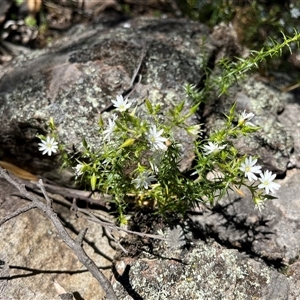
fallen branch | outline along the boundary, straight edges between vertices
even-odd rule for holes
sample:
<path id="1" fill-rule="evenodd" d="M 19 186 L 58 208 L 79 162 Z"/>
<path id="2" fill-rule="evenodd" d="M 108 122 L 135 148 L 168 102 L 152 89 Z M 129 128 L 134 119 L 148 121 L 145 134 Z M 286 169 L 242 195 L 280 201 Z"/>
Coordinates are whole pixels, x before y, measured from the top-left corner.
<path id="1" fill-rule="evenodd" d="M 86 203 L 95 204 L 101 206 L 105 209 L 109 208 L 108 207 L 108 203 L 112 200 L 112 196 L 110 195 L 98 193 L 94 192 L 91 198 L 91 193 L 90 191 L 86 191 L 70 188 L 63 187 L 57 185 L 44 183 L 43 186 L 47 193 L 56 194 L 58 194 L 65 198 L 73 198 L 81 200 L 88 202 Z M 38 193 L 38 189 L 36 187 L 36 183 L 31 181 L 25 180 L 18 178 L 18 182 L 19 181 L 26 185 L 26 187 Z"/>
<path id="2" fill-rule="evenodd" d="M 72 239 L 62 224 L 56 213 L 52 210 L 52 203 L 51 199 L 47 196 L 47 204 L 46 204 L 39 200 L 36 196 L 32 194 L 27 191 L 24 184 L 20 184 L 9 176 L 9 175 L 0 165 L 0 177 L 2 177 L 19 190 L 22 195 L 29 200 L 33 202 L 23 208 L 18 210 L 12 214 L 4 218 L 0 223 L 1 225 L 13 218 L 30 209 L 37 208 L 41 210 L 51 221 L 55 227 L 65 244 L 71 248 L 77 256 L 80 262 L 87 268 L 100 284 L 106 294 L 107 300 L 117 300 L 111 284 L 108 280 L 99 269 L 95 263 L 86 253 L 80 244 L 84 237 L 80 237 L 79 241 Z M 42 180 L 39 180 L 39 184 L 42 188 L 43 185 Z M 46 193 L 45 189 L 41 189 L 43 193 Z"/>

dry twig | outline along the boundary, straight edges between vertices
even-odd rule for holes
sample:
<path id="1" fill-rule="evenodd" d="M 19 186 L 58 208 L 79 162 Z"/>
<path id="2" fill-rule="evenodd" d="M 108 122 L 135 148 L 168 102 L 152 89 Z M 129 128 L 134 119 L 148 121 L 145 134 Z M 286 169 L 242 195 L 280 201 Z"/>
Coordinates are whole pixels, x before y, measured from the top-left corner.
<path id="1" fill-rule="evenodd" d="M 55 227 L 63 241 L 72 249 L 77 256 L 80 262 L 87 268 L 100 284 L 104 290 L 106 294 L 107 300 L 117 300 L 111 284 L 107 278 L 103 274 L 99 269 L 95 263 L 86 253 L 80 244 L 84 237 L 80 237 L 80 241 L 73 240 L 62 224 L 56 213 L 52 210 L 51 199 L 47 196 L 47 205 L 41 201 L 34 195 L 28 192 L 23 184 L 20 184 L 9 176 L 9 175 L 0 165 L 0 177 L 2 177 L 19 190 L 22 195 L 26 198 L 32 201 L 29 205 L 19 209 L 10 215 L 6 217 L 0 221 L 0 226 L 11 219 L 19 215 L 24 212 L 34 208 L 40 209 L 51 221 Z M 43 191 L 44 195 L 46 192 L 44 189 Z M 43 184 L 40 182 L 40 186 Z"/>

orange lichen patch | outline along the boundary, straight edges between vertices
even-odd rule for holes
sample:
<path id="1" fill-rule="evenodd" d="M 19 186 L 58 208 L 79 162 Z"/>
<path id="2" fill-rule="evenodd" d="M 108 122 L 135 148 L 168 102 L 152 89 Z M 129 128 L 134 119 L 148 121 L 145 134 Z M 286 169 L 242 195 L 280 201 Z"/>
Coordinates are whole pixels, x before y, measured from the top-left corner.
<path id="1" fill-rule="evenodd" d="M 38 178 L 34 175 L 30 173 L 25 170 L 14 165 L 5 161 L 0 161 L 0 163 L 1 167 L 5 169 L 9 172 L 18 177 L 26 180 L 35 181 L 37 182 L 38 180 Z"/>
<path id="2" fill-rule="evenodd" d="M 29 12 L 35 14 L 39 12 L 40 12 L 42 3 L 42 0 L 27 0 L 27 5 Z"/>

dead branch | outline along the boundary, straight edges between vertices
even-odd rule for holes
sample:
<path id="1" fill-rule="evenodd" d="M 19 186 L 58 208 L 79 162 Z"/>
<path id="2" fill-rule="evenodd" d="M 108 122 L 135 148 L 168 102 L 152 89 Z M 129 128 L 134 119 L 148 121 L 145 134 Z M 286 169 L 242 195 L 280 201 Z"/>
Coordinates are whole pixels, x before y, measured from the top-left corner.
<path id="1" fill-rule="evenodd" d="M 102 227 L 116 230 L 125 232 L 131 234 L 137 235 L 142 237 L 144 238 L 146 237 L 160 240 L 167 241 L 169 240 L 160 235 L 151 234 L 128 230 L 129 229 L 122 228 L 118 226 L 113 223 L 102 221 L 99 219 L 93 214 L 86 209 L 77 208 L 77 210 L 85 215 L 84 218 L 88 220 L 92 221 L 101 225 Z"/>
<path id="2" fill-rule="evenodd" d="M 37 182 L 37 187 L 40 188 L 40 189 L 42 192 L 47 202 L 47 206 L 51 208 L 52 208 L 52 198 L 51 200 L 47 193 L 44 186 L 42 179 L 39 179 L 38 184 Z"/>
<path id="3" fill-rule="evenodd" d="M 108 280 L 99 269 L 95 263 L 86 253 L 80 244 L 76 240 L 72 239 L 53 210 L 51 206 L 51 200 L 50 203 L 47 199 L 47 205 L 41 201 L 34 195 L 30 193 L 26 190 L 24 185 L 20 185 L 19 183 L 9 176 L 9 175 L 0 165 L 0 177 L 2 177 L 19 190 L 22 195 L 27 199 L 32 201 L 31 205 L 26 206 L 26 211 L 33 208 L 37 208 L 41 210 L 51 221 L 55 227 L 59 234 L 62 239 L 68 247 L 72 249 L 77 256 L 80 262 L 87 268 L 100 284 L 104 290 L 106 294 L 107 300 L 117 300 L 111 284 Z M 6 218 L 0 222 L 2 224 L 14 217 L 22 213 L 22 211 L 18 209 L 10 218 Z M 18 212 L 18 214 L 15 213 Z"/>
<path id="4" fill-rule="evenodd" d="M 87 203 L 94 204 L 101 206 L 107 209 L 107 203 L 112 200 L 112 196 L 110 195 L 97 193 L 93 193 L 92 198 L 91 196 L 91 192 L 87 191 L 79 190 L 71 188 L 68 188 L 51 184 L 43 183 L 44 189 L 45 187 L 46 192 L 53 194 L 58 194 L 65 198 L 73 198 L 83 200 L 87 202 Z M 23 182 L 26 186 L 27 187 L 37 192 L 39 191 L 36 188 L 36 183 L 18 178 L 18 181 Z"/>

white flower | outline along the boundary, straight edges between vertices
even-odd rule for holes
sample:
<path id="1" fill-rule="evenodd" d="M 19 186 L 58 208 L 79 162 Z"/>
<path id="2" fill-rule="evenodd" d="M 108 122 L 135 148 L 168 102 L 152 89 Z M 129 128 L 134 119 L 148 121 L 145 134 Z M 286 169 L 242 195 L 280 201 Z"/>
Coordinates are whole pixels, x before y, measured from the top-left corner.
<path id="1" fill-rule="evenodd" d="M 132 181 L 133 184 L 135 184 L 135 187 L 138 189 L 143 187 L 144 189 L 148 189 L 148 188 L 151 184 L 152 181 L 156 181 L 156 179 L 154 175 L 153 174 L 152 176 L 150 171 L 144 171 L 143 173 L 139 174 L 137 178 L 133 180 Z"/>
<path id="2" fill-rule="evenodd" d="M 285 22 L 282 18 L 281 20 L 280 18 L 279 23 L 281 26 L 285 26 Z"/>
<path id="3" fill-rule="evenodd" d="M 127 110 L 129 107 L 130 109 L 131 103 L 128 103 L 128 99 L 124 99 L 122 95 L 117 95 L 117 100 L 112 100 L 112 101 L 114 105 L 118 111 L 123 112 Z"/>
<path id="4" fill-rule="evenodd" d="M 240 126 L 241 125 L 242 125 L 246 124 L 244 125 L 255 127 L 255 125 L 249 121 L 255 116 L 253 113 L 246 113 L 246 111 L 245 111 L 243 112 L 242 112 L 238 122 Z"/>
<path id="5" fill-rule="evenodd" d="M 205 152 L 204 155 L 208 155 L 212 153 L 216 153 L 221 150 L 225 148 L 226 146 L 227 145 L 219 146 L 218 144 L 210 142 L 208 142 L 208 145 L 204 145 L 203 147 Z"/>
<path id="6" fill-rule="evenodd" d="M 161 163 L 164 153 L 161 151 L 155 151 L 151 157 L 150 159 L 149 157 L 149 163 L 151 167 L 151 168 L 154 172 L 155 173 L 157 174 L 159 170 L 159 167 Z"/>
<path id="7" fill-rule="evenodd" d="M 76 171 L 74 172 L 75 174 L 75 178 L 77 178 L 81 175 L 83 174 L 82 168 L 83 170 L 83 165 L 81 164 L 77 164 L 76 167 L 72 168 Z"/>
<path id="8" fill-rule="evenodd" d="M 42 142 L 37 144 L 41 147 L 39 147 L 39 151 L 43 151 L 43 155 L 47 153 L 50 157 L 53 151 L 55 154 L 58 148 L 58 144 L 55 140 L 55 139 L 49 136 L 47 136 L 46 140 L 42 140 L 40 141 Z"/>
<path id="9" fill-rule="evenodd" d="M 276 174 L 272 174 L 272 172 L 267 170 L 263 173 L 262 172 L 259 179 L 261 182 L 261 184 L 257 187 L 261 189 L 263 189 L 264 187 L 266 194 L 269 194 L 269 192 L 273 193 L 280 188 L 280 185 L 277 183 L 273 182 L 276 176 Z"/>
<path id="10" fill-rule="evenodd" d="M 265 199 L 255 198 L 254 201 L 255 205 L 255 209 L 257 209 L 261 212 L 264 207 L 265 209 L 265 203 L 267 199 Z"/>
<path id="11" fill-rule="evenodd" d="M 291 17 L 297 19 L 300 15 L 300 10 L 299 9 L 294 7 L 294 9 L 293 7 L 290 11 Z"/>
<path id="12" fill-rule="evenodd" d="M 158 231 L 157 229 L 157 234 L 165 238 L 166 237 L 166 233 L 163 233 L 165 232 L 161 229 L 159 229 Z"/>
<path id="13" fill-rule="evenodd" d="M 157 131 L 156 125 L 154 125 L 149 129 L 149 133 L 147 134 L 147 138 L 152 147 L 156 150 L 163 150 L 163 151 L 167 150 L 167 146 L 163 143 L 167 141 L 167 139 L 163 137 L 161 137 L 163 130 L 161 130 Z"/>
<path id="14" fill-rule="evenodd" d="M 248 177 L 248 180 L 251 182 L 255 180 L 257 180 L 257 176 L 253 173 L 261 173 L 261 166 L 255 166 L 256 162 L 257 164 L 257 159 L 253 159 L 253 158 L 251 155 L 250 157 L 245 159 L 245 160 L 241 165 L 240 170 L 245 173 L 245 177 Z"/>
<path id="15" fill-rule="evenodd" d="M 105 141 L 106 139 L 110 140 L 110 137 L 112 133 L 115 129 L 116 125 L 115 122 L 117 118 L 117 115 L 113 114 L 115 115 L 111 116 L 113 117 L 108 119 L 108 125 L 107 129 L 103 131 L 104 139 Z"/>
<path id="16" fill-rule="evenodd" d="M 197 136 L 201 131 L 201 126 L 200 124 L 196 124 L 196 125 L 191 126 L 187 128 L 186 129 L 187 133 L 193 136 Z"/>

